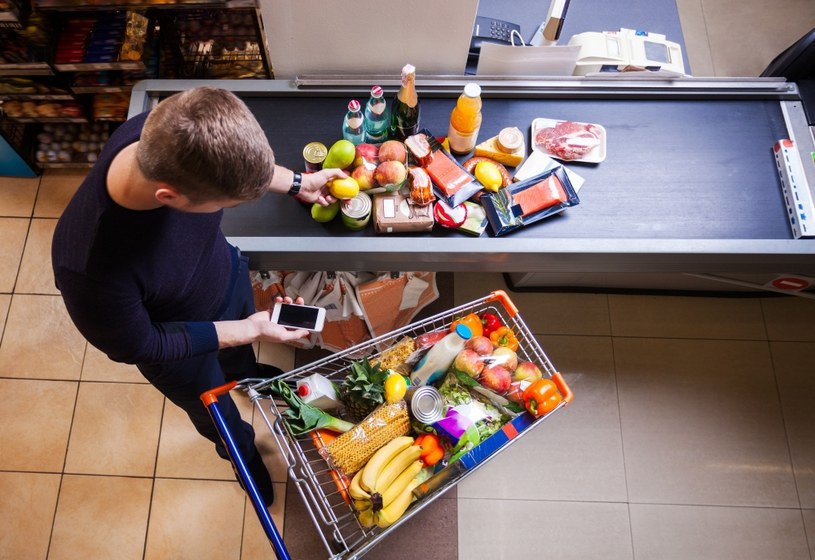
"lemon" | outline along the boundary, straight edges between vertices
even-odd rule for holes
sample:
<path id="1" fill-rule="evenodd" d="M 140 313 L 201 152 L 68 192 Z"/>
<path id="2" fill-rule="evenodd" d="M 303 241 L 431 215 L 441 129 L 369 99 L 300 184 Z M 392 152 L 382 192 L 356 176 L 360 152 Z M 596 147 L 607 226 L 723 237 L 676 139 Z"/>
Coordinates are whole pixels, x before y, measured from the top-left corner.
<path id="1" fill-rule="evenodd" d="M 355 197 L 361 191 L 358 182 L 351 177 L 335 179 L 328 183 L 330 194 L 338 199 L 350 199 Z"/>
<path id="2" fill-rule="evenodd" d="M 356 154 L 356 148 L 354 144 L 347 140 L 343 139 L 335 142 L 329 149 L 323 164 L 323 168 L 335 168 L 344 169 L 350 166 L 354 161 Z"/>
<path id="3" fill-rule="evenodd" d="M 496 191 L 502 186 L 503 179 L 499 169 L 496 165 L 488 161 L 480 161 L 475 168 L 475 176 L 482 185 L 489 190 Z"/>
<path id="4" fill-rule="evenodd" d="M 390 404 L 396 403 L 404 398 L 407 388 L 407 381 L 401 374 L 394 372 L 387 377 L 384 383 L 384 393 L 386 401 Z"/>

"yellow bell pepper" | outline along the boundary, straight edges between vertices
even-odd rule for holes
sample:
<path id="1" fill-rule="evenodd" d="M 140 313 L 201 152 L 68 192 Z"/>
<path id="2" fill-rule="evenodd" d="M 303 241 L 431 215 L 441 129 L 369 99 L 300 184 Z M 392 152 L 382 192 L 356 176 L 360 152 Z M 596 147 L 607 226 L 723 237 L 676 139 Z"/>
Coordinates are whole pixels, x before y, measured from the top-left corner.
<path id="1" fill-rule="evenodd" d="M 508 326 L 502 326 L 491 332 L 489 336 L 494 346 L 499 347 L 506 347 L 514 351 L 518 349 L 519 343 L 516 335 Z"/>

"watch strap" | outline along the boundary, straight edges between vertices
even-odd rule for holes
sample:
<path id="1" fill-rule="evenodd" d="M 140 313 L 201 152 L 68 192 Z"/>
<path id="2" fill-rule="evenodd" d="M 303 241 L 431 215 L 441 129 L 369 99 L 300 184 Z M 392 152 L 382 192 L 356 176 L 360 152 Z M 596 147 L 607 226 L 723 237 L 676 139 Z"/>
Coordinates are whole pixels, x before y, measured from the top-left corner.
<path id="1" fill-rule="evenodd" d="M 292 181 L 291 186 L 288 192 L 288 195 L 295 196 L 299 194 L 302 184 L 302 174 L 298 172 L 294 172 Z"/>

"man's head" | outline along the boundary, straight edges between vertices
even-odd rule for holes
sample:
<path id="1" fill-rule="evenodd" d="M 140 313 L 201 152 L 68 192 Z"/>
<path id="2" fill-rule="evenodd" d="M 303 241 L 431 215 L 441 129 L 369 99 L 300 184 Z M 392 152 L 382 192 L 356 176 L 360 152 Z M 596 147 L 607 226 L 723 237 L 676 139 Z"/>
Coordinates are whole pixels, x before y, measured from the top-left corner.
<path id="1" fill-rule="evenodd" d="M 225 90 L 211 87 L 199 87 L 172 95 L 157 105 L 148 116 L 137 147 L 136 156 L 140 170 L 148 180 L 169 185 L 195 204 L 215 200 L 254 200 L 263 195 L 271 182 L 274 169 L 274 154 L 261 127 L 246 105 L 233 94 Z"/>

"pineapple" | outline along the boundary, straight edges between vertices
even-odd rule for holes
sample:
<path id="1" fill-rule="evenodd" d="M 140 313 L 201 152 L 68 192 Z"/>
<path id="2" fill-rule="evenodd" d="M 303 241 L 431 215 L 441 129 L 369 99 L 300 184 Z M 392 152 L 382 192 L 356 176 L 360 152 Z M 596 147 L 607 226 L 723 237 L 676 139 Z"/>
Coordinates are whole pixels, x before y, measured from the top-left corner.
<path id="1" fill-rule="evenodd" d="M 340 397 L 346 407 L 349 414 L 354 422 L 360 422 L 378 406 L 384 403 L 384 382 L 389 372 L 376 365 L 371 365 L 366 357 L 361 361 L 353 362 L 349 373 L 340 386 Z"/>

